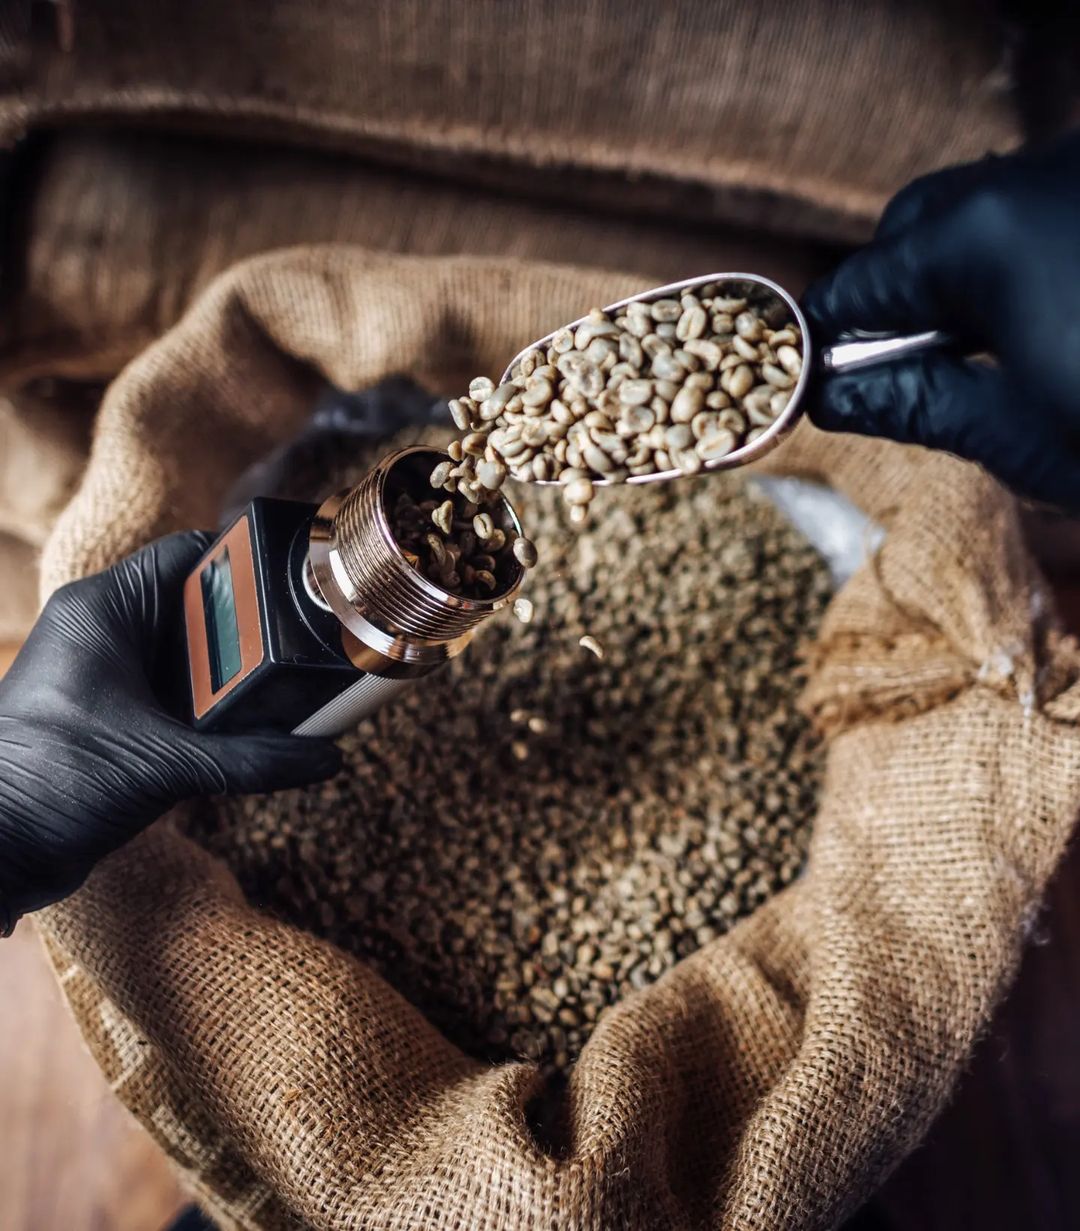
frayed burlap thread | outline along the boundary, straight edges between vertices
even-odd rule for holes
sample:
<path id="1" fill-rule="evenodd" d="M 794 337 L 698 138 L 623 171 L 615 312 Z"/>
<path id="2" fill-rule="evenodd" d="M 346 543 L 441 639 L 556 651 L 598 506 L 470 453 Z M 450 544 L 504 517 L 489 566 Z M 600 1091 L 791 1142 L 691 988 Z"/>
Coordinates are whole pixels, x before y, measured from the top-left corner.
<path id="1" fill-rule="evenodd" d="M 221 866 L 164 822 L 103 864 L 75 897 L 43 914 L 41 925 L 82 1029 L 119 1095 L 183 1168 L 224 1226 L 242 1228 L 476 1229 L 482 1231 L 826 1228 L 857 1204 L 918 1140 L 943 1103 L 1014 967 L 1024 938 L 1080 806 L 1080 657 L 1056 629 L 1050 599 L 1023 545 L 1013 501 L 976 468 L 919 450 L 820 434 L 805 426 L 775 455 L 770 470 L 827 480 L 887 528 L 884 546 L 835 598 L 817 641 L 806 706 L 830 734 L 826 781 L 806 872 L 795 885 L 602 1019 L 567 1082 L 556 1135 L 537 1132 L 528 1107 L 543 1089 L 533 1064 L 484 1065 L 464 1056 L 372 971 L 336 948 L 258 913 Z M 352 248 L 301 248 L 255 259 L 218 280 L 180 324 L 129 366 L 106 395 L 85 480 L 44 551 L 45 590 L 104 565 L 157 533 L 214 522 L 226 486 L 248 462 L 301 425 L 319 378 L 353 389 L 400 370 L 449 392 L 475 372 L 497 372 L 524 340 L 637 288 L 633 277 L 526 263 L 380 256 Z"/>

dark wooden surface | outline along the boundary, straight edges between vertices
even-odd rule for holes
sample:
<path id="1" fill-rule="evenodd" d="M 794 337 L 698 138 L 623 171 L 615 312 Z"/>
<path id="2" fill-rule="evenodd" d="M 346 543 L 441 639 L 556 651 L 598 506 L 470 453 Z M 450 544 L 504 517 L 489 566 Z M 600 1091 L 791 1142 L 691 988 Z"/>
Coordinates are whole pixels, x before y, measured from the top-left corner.
<path id="1" fill-rule="evenodd" d="M 1015 986 L 980 1045 L 951 1103 L 923 1144 L 898 1170 L 858 1222 L 861 1231 L 1014 1231 L 1018 1228 L 1061 1231 L 1080 1229 L 1080 845 L 1075 846 L 1059 871 Z M 80 1041 L 31 932 L 25 930 L 0 950 L 0 1231 L 156 1231 L 176 1212 L 182 1197 L 162 1156 L 114 1099 Z M 1061 591 L 1075 628 L 1080 629 L 1079 583 Z M 7 664 L 0 646 L 0 673 Z"/>

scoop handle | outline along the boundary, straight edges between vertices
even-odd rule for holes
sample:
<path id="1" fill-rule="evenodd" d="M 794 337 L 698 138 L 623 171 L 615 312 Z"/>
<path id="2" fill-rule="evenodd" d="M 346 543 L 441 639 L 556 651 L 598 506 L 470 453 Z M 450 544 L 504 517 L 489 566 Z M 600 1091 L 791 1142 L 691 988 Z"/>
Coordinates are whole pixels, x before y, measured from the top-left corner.
<path id="1" fill-rule="evenodd" d="M 936 330 L 905 336 L 883 335 L 853 335 L 821 350 L 819 360 L 822 371 L 834 373 L 847 372 L 924 351 L 949 345 L 952 340 L 948 334 Z"/>

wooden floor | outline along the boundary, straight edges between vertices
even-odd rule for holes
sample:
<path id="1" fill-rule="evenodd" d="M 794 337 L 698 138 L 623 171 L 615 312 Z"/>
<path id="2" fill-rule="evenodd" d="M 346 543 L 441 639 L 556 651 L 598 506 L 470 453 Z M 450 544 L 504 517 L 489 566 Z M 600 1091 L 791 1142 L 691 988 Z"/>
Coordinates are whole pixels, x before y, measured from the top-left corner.
<path id="1" fill-rule="evenodd" d="M 1080 1226 L 1080 926 L 1080 844 L 1075 846 L 1059 872 L 1017 984 L 980 1047 L 950 1106 L 919 1150 L 907 1160 L 856 1224 L 861 1231 L 949 1231 L 1010 1231 L 1030 1227 L 1045 1231 L 1073 1231 Z M 0 1231 L 157 1231 L 175 1214 L 183 1199 L 161 1155 L 110 1094 L 102 1076 L 84 1050 L 31 930 L 24 928 L 0 947 Z M 1080 587 L 1062 593 L 1075 628 L 1080 628 Z M 0 646 L 0 674 L 11 658 Z"/>

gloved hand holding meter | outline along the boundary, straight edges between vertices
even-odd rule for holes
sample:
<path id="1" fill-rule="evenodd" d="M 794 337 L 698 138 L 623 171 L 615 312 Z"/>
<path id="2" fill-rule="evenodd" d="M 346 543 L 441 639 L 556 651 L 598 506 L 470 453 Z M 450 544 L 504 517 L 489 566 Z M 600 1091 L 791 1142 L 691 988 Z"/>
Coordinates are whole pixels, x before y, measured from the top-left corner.
<path id="1" fill-rule="evenodd" d="M 0 688 L 0 931 L 9 931 L 21 915 L 58 900 L 79 887 L 96 863 L 182 799 L 204 794 L 270 790 L 305 785 L 335 773 L 341 760 L 329 737 L 462 648 L 479 622 L 511 600 L 521 578 L 505 577 L 488 600 L 451 601 L 417 573 L 413 582 L 398 568 L 380 507 L 381 490 L 431 471 L 429 452 L 389 460 L 357 489 L 322 506 L 256 500 L 218 540 L 198 532 L 169 536 L 99 574 L 56 591 Z M 1023 495 L 1074 513 L 1080 508 L 1080 135 L 1048 148 L 952 169 L 916 181 L 889 203 L 874 241 L 809 290 L 802 305 L 817 344 L 837 342 L 852 333 L 946 332 L 957 345 L 846 373 L 815 373 L 809 411 L 818 426 L 947 450 L 980 463 Z M 500 515 L 517 526 L 509 503 Z"/>

